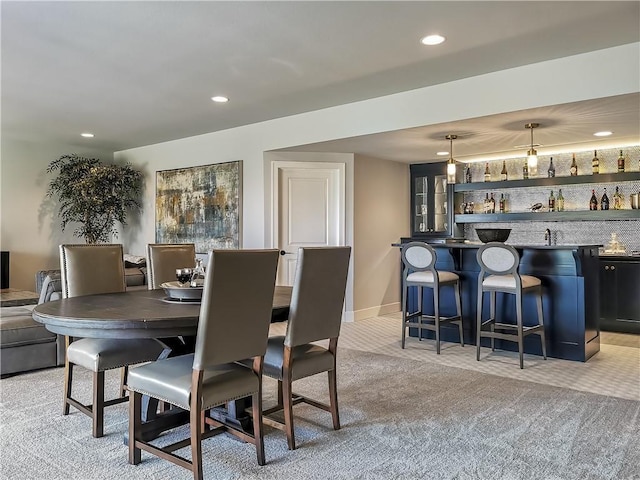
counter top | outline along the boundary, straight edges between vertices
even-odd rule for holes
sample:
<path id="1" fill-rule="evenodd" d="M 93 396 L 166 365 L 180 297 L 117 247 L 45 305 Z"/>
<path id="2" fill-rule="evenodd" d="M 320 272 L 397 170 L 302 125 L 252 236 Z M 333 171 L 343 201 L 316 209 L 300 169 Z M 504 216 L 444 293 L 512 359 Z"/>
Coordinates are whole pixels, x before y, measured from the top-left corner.
<path id="1" fill-rule="evenodd" d="M 571 244 L 555 245 L 533 244 L 522 244 L 524 245 L 506 243 L 506 245 L 510 245 L 517 249 L 557 250 L 565 250 L 588 249 L 603 247 L 601 244 Z M 428 244 L 435 248 L 442 248 L 463 249 L 478 248 L 484 244 L 480 242 L 458 243 L 459 242 L 445 243 L 432 243 L 427 241 Z M 395 247 L 401 247 L 405 242 L 396 242 L 391 245 Z"/>

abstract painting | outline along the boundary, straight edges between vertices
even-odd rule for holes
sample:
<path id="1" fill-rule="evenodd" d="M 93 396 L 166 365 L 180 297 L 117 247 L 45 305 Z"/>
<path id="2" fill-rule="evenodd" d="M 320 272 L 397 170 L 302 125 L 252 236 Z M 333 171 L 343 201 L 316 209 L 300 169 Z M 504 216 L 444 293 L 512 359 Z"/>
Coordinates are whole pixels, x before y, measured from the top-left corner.
<path id="1" fill-rule="evenodd" d="M 196 253 L 207 253 L 212 249 L 240 249 L 241 228 L 242 170 L 242 161 L 222 163 L 156 172 L 156 243 L 195 243 Z"/>

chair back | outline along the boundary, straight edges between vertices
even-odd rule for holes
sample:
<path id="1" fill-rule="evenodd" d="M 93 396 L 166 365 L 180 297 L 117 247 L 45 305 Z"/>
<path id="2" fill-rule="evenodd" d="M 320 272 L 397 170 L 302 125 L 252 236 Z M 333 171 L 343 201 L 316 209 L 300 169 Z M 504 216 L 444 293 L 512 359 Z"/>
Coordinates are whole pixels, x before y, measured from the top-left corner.
<path id="1" fill-rule="evenodd" d="M 214 250 L 210 252 L 205 280 L 197 334 L 193 368 L 200 370 L 216 365 L 265 355 L 271 317 L 279 252 L 275 249 L 268 250 Z"/>
<path id="2" fill-rule="evenodd" d="M 195 246 L 192 242 L 187 244 L 147 244 L 147 262 L 148 288 L 151 290 L 156 289 L 160 289 L 163 283 L 176 280 L 176 269 L 181 268 L 189 268 L 195 266 Z"/>
<path id="3" fill-rule="evenodd" d="M 297 266 L 291 299 L 289 319 L 284 344 L 289 347 L 293 347 L 320 340 L 339 337 L 350 257 L 351 247 L 347 246 L 340 247 L 307 247 L 299 249 Z"/>
<path id="4" fill-rule="evenodd" d="M 63 298 L 105 293 L 124 292 L 126 288 L 123 255 L 123 249 L 121 244 L 64 244 L 59 247 L 60 255 L 61 275 Z"/>
<path id="5" fill-rule="evenodd" d="M 514 247 L 498 242 L 490 242 L 480 247 L 477 252 L 477 260 L 481 268 L 481 277 L 485 272 L 493 275 L 517 275 L 520 258 L 518 253 Z"/>
<path id="6" fill-rule="evenodd" d="M 404 278 L 411 272 L 420 271 L 431 271 L 435 273 L 435 265 L 437 258 L 436 252 L 431 246 L 424 242 L 409 242 L 402 247 L 401 256 L 404 267 Z"/>

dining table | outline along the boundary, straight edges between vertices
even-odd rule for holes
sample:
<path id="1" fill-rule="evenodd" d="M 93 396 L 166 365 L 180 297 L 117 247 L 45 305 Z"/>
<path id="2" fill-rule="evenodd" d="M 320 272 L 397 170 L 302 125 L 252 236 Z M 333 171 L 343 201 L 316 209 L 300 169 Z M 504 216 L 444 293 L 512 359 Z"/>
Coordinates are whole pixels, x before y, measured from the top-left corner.
<path id="1" fill-rule="evenodd" d="M 158 359 L 194 352 L 194 341 L 183 341 L 196 336 L 201 302 L 190 299 L 181 300 L 169 297 L 164 289 L 151 290 L 136 290 L 124 292 L 79 296 L 43 303 L 34 308 L 32 314 L 34 320 L 43 324 L 50 332 L 71 337 L 94 338 L 156 338 L 166 347 Z M 158 400 L 144 396 L 143 401 L 143 439 L 148 440 L 155 438 L 165 431 L 188 422 L 188 412 L 176 407 L 158 412 Z M 245 411 L 248 400 L 241 399 L 212 411 L 211 415 L 218 420 L 246 430 L 251 430 L 251 422 Z M 274 291 L 272 317 L 279 319 L 286 318 L 290 302 L 292 288 L 287 286 L 276 286 Z"/>

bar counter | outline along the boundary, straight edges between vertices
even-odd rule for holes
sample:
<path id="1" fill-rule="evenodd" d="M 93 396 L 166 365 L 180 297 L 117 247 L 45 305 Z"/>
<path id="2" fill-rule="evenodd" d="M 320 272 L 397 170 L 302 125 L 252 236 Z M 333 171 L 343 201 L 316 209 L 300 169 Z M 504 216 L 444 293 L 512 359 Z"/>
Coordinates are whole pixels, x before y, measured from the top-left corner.
<path id="1" fill-rule="evenodd" d="M 541 279 L 543 287 L 543 310 L 548 356 L 567 360 L 586 361 L 600 350 L 599 322 L 599 284 L 598 245 L 512 245 L 520 255 L 519 273 L 536 276 Z M 480 269 L 476 256 L 480 243 L 434 243 L 427 241 L 436 251 L 437 256 L 436 269 L 455 271 L 460 276 L 465 343 L 475 345 L 478 276 Z M 497 294 L 497 317 L 515 322 L 515 295 Z M 454 315 L 455 305 L 452 289 L 445 288 L 441 290 L 441 316 Z M 526 294 L 523 298 L 524 325 L 536 325 L 535 300 Z M 525 353 L 541 355 L 540 341 L 536 335 L 525 338 L 524 347 Z M 441 338 L 446 341 L 458 342 L 457 326 L 444 325 L 441 329 Z M 433 298 L 431 289 L 424 289 L 425 313 L 432 313 Z M 408 294 L 410 308 L 417 308 L 417 289 L 413 286 Z M 517 343 L 496 341 L 496 349 L 517 350 Z M 488 301 L 484 301 L 484 318 L 488 318 Z M 423 331 L 423 338 L 433 338 L 433 332 Z M 400 242 L 391 245 L 397 247 L 411 240 L 403 238 Z M 410 329 L 409 336 L 418 337 L 417 329 Z M 489 346 L 489 339 L 483 339 L 483 346 Z"/>

